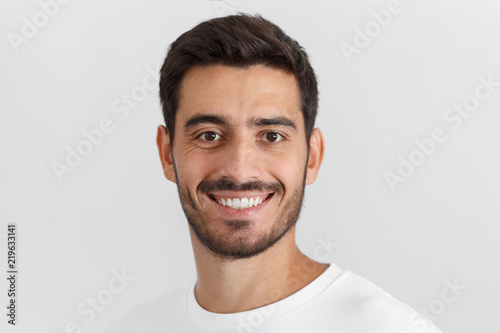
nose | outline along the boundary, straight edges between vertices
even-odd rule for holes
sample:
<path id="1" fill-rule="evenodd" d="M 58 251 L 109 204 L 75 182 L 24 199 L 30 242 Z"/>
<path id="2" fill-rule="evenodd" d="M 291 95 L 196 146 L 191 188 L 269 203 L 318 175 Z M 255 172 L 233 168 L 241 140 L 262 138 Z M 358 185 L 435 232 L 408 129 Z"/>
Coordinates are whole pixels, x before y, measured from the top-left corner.
<path id="1" fill-rule="evenodd" d="M 248 135 L 241 133 L 233 138 L 222 152 L 221 161 L 221 165 L 219 173 L 219 178 L 228 178 L 238 184 L 261 179 L 262 173 L 261 165 L 262 161 L 262 156 L 259 156 L 258 148 L 254 140 L 250 139 Z"/>

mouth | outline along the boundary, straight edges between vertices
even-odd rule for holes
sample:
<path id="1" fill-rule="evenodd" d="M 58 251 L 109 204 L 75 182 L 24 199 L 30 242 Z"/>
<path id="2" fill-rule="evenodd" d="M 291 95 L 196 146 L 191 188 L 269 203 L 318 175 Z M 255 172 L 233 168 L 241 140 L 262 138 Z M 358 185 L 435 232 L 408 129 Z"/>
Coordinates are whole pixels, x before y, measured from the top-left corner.
<path id="1" fill-rule="evenodd" d="M 274 192 L 265 194 L 241 195 L 231 194 L 224 195 L 222 194 L 218 195 L 210 193 L 207 193 L 208 197 L 219 205 L 225 207 L 237 210 L 245 210 L 260 206 L 263 203 L 269 200 L 274 196 Z"/>

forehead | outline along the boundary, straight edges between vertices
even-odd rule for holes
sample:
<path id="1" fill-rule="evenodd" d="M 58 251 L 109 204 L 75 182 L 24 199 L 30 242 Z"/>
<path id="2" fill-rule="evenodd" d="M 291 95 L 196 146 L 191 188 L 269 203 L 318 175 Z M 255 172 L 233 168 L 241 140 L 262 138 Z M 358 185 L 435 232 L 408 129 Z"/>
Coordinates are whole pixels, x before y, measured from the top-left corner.
<path id="1" fill-rule="evenodd" d="M 176 116 L 176 122 L 184 122 L 193 115 L 199 113 L 210 113 L 227 116 L 235 123 L 243 123 L 251 118 L 260 117 L 284 116 L 303 124 L 302 112 L 300 106 L 300 94 L 297 81 L 294 75 L 284 70 L 272 68 L 262 65 L 255 65 L 247 68 L 233 67 L 221 65 L 211 65 L 209 66 L 198 66 L 190 69 L 185 75 L 179 91 L 179 105 Z"/>

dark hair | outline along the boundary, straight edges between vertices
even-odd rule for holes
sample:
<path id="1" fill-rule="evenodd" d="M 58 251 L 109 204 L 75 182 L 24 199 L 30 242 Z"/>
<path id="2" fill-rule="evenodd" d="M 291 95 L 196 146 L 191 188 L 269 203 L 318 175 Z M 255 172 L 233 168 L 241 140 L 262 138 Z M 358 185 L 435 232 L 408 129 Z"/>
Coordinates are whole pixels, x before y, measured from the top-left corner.
<path id="1" fill-rule="evenodd" d="M 239 14 L 209 20 L 201 23 L 183 34 L 171 44 L 160 72 L 160 98 L 166 126 L 172 143 L 175 124 L 175 117 L 179 104 L 179 90 L 185 73 L 194 66 L 222 65 L 240 67 L 247 67 L 252 65 L 261 64 L 274 68 L 282 69 L 294 74 L 298 82 L 301 98 L 301 107 L 304 119 L 306 136 L 308 147 L 311 133 L 314 127 L 318 104 L 318 94 L 316 77 L 308 59 L 307 53 L 297 42 L 288 36 L 276 25 L 258 15 Z"/>

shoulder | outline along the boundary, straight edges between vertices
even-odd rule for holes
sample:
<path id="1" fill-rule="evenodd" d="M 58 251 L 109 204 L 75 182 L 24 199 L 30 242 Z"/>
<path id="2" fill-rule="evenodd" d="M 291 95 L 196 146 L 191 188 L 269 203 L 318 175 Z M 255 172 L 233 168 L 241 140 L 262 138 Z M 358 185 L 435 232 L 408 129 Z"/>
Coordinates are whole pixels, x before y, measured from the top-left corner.
<path id="1" fill-rule="evenodd" d="M 167 327 L 173 322 L 172 318 L 178 318 L 185 313 L 183 306 L 185 306 L 186 294 L 189 283 L 171 291 L 139 304 L 133 307 L 120 316 L 114 323 L 103 332 L 108 333 L 131 333 L 148 331 L 148 328 L 160 328 Z"/>
<path id="2" fill-rule="evenodd" d="M 364 278 L 348 270 L 338 282 L 336 293 L 339 298 L 342 311 L 346 316 L 346 323 L 352 322 L 356 322 L 362 331 L 378 332 L 411 333 L 441 333 L 441 331 L 430 321 L 418 312 L 406 304 L 400 301 L 378 286 Z"/>

